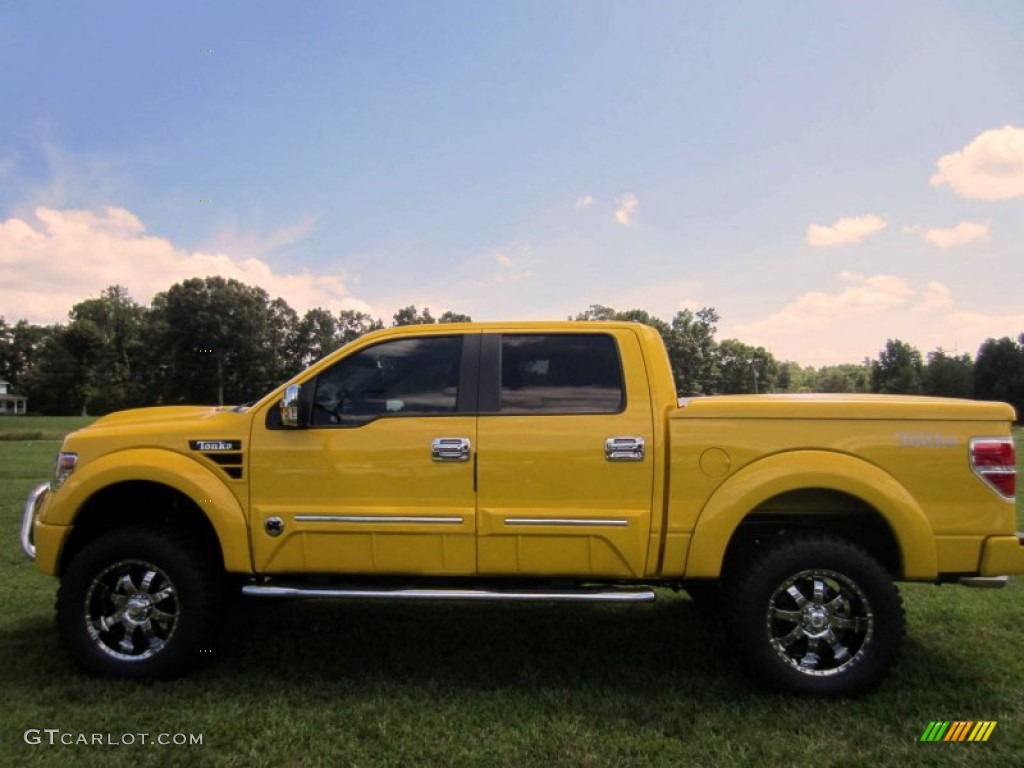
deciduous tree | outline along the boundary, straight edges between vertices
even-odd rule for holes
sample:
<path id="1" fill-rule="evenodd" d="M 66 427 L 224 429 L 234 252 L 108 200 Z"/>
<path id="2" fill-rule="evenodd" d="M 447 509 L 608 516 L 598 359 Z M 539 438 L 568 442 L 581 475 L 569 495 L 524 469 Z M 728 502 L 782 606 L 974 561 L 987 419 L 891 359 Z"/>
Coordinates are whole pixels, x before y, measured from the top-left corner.
<path id="1" fill-rule="evenodd" d="M 941 349 L 929 352 L 924 381 L 924 393 L 928 395 L 961 398 L 972 398 L 974 394 L 974 363 L 968 354 L 950 355 Z"/>
<path id="2" fill-rule="evenodd" d="M 424 308 L 421 313 L 414 304 L 400 309 L 393 315 L 392 327 L 422 324 L 432 324 L 437 322 L 435 318 L 431 315 L 429 308 Z"/>
<path id="3" fill-rule="evenodd" d="M 289 314 L 279 305 L 275 305 L 263 289 L 217 276 L 188 279 L 155 296 L 152 303 L 152 331 L 159 364 L 163 369 L 160 396 L 164 402 L 214 403 L 241 402 L 259 397 L 278 383 L 282 372 L 273 363 L 274 355 L 269 351 L 275 349 Z"/>
<path id="4" fill-rule="evenodd" d="M 975 395 L 978 399 L 1008 402 L 1016 408 L 1018 421 L 1024 420 L 1024 333 L 1017 340 L 1007 337 L 986 340 L 979 349 L 975 365 L 974 379 Z"/>
<path id="5" fill-rule="evenodd" d="M 772 354 L 762 347 L 754 347 L 734 339 L 726 339 L 718 344 L 716 352 L 717 370 L 718 374 L 716 386 L 717 394 L 744 394 L 774 391 L 775 385 L 779 372 L 779 365 Z"/>
<path id="6" fill-rule="evenodd" d="M 923 364 L 921 354 L 915 347 L 898 339 L 890 339 L 876 361 L 871 362 L 871 387 L 874 392 L 892 394 L 921 394 L 923 387 Z"/>

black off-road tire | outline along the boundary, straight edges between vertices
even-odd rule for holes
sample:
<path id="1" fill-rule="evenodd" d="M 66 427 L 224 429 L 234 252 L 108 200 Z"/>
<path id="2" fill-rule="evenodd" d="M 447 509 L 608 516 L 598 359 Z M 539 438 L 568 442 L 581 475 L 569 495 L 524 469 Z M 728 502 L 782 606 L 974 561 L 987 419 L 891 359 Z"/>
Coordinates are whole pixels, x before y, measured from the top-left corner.
<path id="1" fill-rule="evenodd" d="M 825 696 L 856 696 L 877 687 L 899 655 L 905 633 L 905 618 L 901 598 L 889 573 L 866 551 L 846 540 L 814 532 L 777 539 L 733 575 L 727 591 L 728 623 L 745 666 L 755 679 L 777 691 Z"/>
<path id="2" fill-rule="evenodd" d="M 220 612 L 224 594 L 224 575 L 187 536 L 168 526 L 146 525 L 114 530 L 96 539 L 77 553 L 63 575 L 57 598 L 57 624 L 62 640 L 76 663 L 86 671 L 100 675 L 133 679 L 166 679 L 178 677 L 215 652 L 220 630 Z"/>

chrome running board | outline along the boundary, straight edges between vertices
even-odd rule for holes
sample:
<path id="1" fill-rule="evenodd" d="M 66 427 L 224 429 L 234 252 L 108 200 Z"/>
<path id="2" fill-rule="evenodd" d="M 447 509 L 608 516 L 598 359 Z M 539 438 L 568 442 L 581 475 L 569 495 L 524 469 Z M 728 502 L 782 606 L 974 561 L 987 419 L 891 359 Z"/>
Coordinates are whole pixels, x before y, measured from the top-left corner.
<path id="1" fill-rule="evenodd" d="M 998 589 L 1008 586 L 1009 576 L 1004 576 L 984 577 L 977 576 L 969 577 L 961 577 L 957 582 L 964 587 Z"/>
<path id="2" fill-rule="evenodd" d="M 580 602 L 646 603 L 655 601 L 656 595 L 652 589 L 582 589 L 574 591 L 544 590 L 453 589 L 437 588 L 344 588 L 310 587 L 298 585 L 281 586 L 273 585 L 244 585 L 241 592 L 246 596 L 277 598 L 344 598 L 418 600 L 472 600 L 495 601 Z"/>

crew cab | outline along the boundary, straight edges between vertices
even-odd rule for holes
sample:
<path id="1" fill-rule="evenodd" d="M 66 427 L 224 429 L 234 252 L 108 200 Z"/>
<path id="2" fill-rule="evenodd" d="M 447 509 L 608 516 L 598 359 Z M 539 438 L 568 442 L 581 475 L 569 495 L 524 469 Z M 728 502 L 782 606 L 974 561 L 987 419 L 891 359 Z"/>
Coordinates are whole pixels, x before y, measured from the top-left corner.
<path id="1" fill-rule="evenodd" d="M 829 695 L 857 695 L 878 685 L 898 655 L 906 625 L 896 581 L 956 582 L 972 586 L 1000 586 L 1024 569 L 1024 536 L 1016 532 L 1014 412 L 1007 404 L 893 396 L 775 395 L 678 399 L 666 350 L 656 330 L 640 324 L 555 322 L 410 326 L 371 333 L 336 351 L 249 407 L 152 407 L 112 414 L 65 438 L 52 479 L 29 495 L 21 542 L 40 570 L 58 577 L 57 627 L 72 657 L 85 671 L 134 679 L 181 676 L 216 639 L 223 602 L 233 594 L 274 598 L 524 600 L 642 603 L 656 599 L 658 588 L 683 589 L 722 612 L 748 671 L 765 684 L 784 691 Z"/>

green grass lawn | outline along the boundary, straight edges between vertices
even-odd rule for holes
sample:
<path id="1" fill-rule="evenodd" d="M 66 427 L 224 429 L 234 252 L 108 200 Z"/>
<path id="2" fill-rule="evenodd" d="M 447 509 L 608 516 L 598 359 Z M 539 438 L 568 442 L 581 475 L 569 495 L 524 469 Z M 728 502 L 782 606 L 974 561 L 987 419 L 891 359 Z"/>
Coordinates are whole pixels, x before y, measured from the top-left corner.
<path id="1" fill-rule="evenodd" d="M 22 441 L 59 440 L 69 432 L 80 428 L 94 421 L 96 417 L 69 416 L 65 417 L 31 416 L 0 417 L 0 441 Z"/>
<path id="2" fill-rule="evenodd" d="M 21 505 L 28 490 L 49 472 L 57 441 L 0 442 L 0 660 L 0 765 L 377 766 L 796 766 L 1008 766 L 1020 764 L 1024 749 L 1024 663 L 1021 658 L 1021 630 L 1024 625 L 1024 583 L 993 591 L 903 584 L 909 623 L 905 653 L 887 681 L 876 694 L 854 701 L 823 701 L 770 694 L 750 686 L 738 670 L 720 627 L 702 619 L 691 602 L 666 591 L 657 603 L 640 607 L 547 605 L 242 602 L 230 611 L 221 656 L 180 682 L 139 684 L 86 677 L 75 670 L 60 646 L 51 620 L 56 581 L 36 572 L 17 544 Z M 49 728 L 72 734 L 202 734 L 202 746 L 49 746 L 24 743 L 25 730 Z M 999 723 L 987 744 L 919 743 L 930 720 L 995 720 Z"/>

